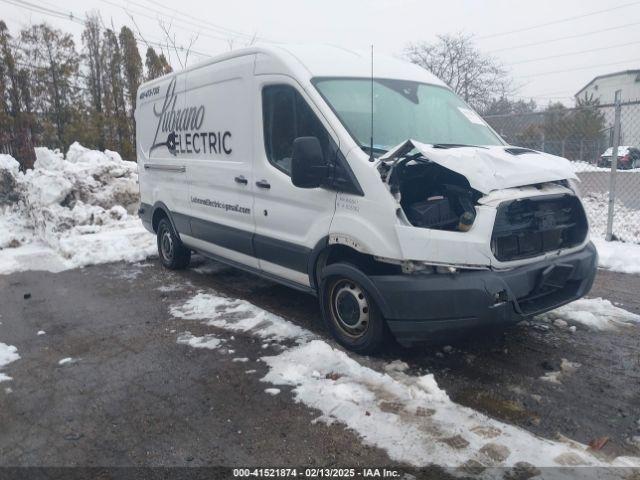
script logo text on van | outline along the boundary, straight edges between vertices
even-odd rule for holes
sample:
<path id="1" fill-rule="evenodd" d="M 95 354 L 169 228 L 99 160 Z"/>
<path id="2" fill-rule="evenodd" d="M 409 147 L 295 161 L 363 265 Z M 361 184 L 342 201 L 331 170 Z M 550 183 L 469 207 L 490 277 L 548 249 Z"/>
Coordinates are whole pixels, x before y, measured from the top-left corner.
<path id="1" fill-rule="evenodd" d="M 155 104 L 153 111 L 157 121 L 154 139 L 149 153 L 160 147 L 166 147 L 174 156 L 178 154 L 218 154 L 223 153 L 227 155 L 232 154 L 231 140 L 232 134 L 228 131 L 201 131 L 204 122 L 206 110 L 204 105 L 194 106 L 186 106 L 182 109 L 175 109 L 178 97 L 175 93 L 176 83 L 175 77 L 169 84 L 161 110 L 157 110 Z M 166 141 L 161 140 L 166 134 Z"/>

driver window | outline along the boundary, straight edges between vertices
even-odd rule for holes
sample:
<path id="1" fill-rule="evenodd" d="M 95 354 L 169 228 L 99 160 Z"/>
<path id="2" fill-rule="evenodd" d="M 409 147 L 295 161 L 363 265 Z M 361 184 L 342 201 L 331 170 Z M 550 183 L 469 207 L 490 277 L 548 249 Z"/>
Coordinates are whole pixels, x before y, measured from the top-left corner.
<path id="1" fill-rule="evenodd" d="M 262 93 L 264 138 L 266 154 L 270 163 L 280 170 L 289 175 L 291 171 L 291 157 L 295 138 L 303 136 L 314 136 L 319 139 L 325 158 L 329 150 L 330 138 L 323 126 L 303 98 L 293 87 L 285 85 L 264 86 Z"/>

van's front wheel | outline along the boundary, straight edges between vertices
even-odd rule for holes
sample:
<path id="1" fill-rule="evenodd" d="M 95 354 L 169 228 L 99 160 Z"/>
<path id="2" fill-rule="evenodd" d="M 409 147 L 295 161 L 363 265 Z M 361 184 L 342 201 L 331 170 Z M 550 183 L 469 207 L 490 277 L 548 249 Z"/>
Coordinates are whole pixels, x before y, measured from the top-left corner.
<path id="1" fill-rule="evenodd" d="M 189 265 L 191 256 L 191 251 L 183 246 L 178 236 L 170 222 L 167 218 L 163 218 L 158 224 L 157 233 L 157 241 L 158 253 L 162 264 L 167 268 L 173 270 L 184 269 Z"/>
<path id="2" fill-rule="evenodd" d="M 384 345 L 387 336 L 385 321 L 371 297 L 359 283 L 343 276 L 333 276 L 322 280 L 320 298 L 323 317 L 328 328 L 339 343 L 348 349 L 361 354 L 370 354 L 379 351 Z"/>

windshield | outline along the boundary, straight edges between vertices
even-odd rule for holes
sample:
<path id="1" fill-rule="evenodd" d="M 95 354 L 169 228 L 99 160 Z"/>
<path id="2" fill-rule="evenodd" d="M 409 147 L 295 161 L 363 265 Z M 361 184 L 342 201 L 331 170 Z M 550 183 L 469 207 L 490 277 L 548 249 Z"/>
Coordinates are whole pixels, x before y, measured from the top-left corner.
<path id="1" fill-rule="evenodd" d="M 468 145 L 504 145 L 502 141 L 487 125 L 480 116 L 452 92 L 444 87 L 401 80 L 375 79 L 374 84 L 374 117 L 373 140 L 374 151 L 385 151 L 411 138 L 426 144 Z M 371 80 L 362 78 L 322 78 L 313 80 L 315 86 L 336 114 L 345 127 L 362 148 L 369 149 L 371 133 Z"/>

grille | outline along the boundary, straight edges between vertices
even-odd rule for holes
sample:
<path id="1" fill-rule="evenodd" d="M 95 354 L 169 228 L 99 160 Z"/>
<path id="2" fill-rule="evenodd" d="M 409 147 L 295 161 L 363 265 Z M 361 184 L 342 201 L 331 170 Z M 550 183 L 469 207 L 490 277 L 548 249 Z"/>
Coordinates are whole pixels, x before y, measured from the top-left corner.
<path id="1" fill-rule="evenodd" d="M 491 245 L 494 256 L 500 261 L 507 261 L 533 257 L 550 251 L 577 246 L 584 241 L 588 229 L 585 213 L 579 200 L 575 195 L 559 195 L 535 197 L 506 202 L 499 206 L 493 231 Z"/>

